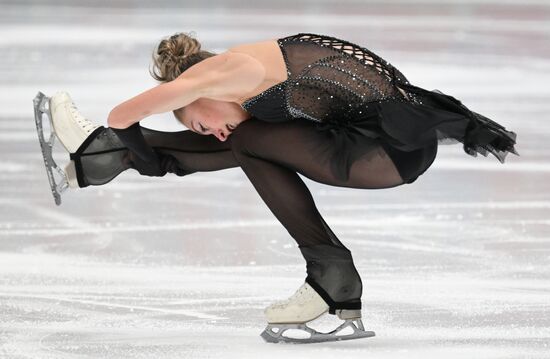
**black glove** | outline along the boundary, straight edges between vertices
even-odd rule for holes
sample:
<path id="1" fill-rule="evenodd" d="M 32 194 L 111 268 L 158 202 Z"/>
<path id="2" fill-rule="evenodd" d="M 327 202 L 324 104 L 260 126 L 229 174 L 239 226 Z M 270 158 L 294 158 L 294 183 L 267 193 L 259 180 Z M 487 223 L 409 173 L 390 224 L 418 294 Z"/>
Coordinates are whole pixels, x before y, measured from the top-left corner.
<path id="1" fill-rule="evenodd" d="M 129 158 L 132 168 L 136 169 L 141 175 L 162 177 L 168 172 L 165 166 L 170 166 L 166 164 L 163 165 L 163 155 L 154 152 L 155 159 L 149 162 L 142 159 L 137 154 L 132 151 L 129 151 Z"/>
<path id="2" fill-rule="evenodd" d="M 174 173 L 179 176 L 183 176 L 188 174 L 191 172 L 185 170 L 181 168 L 179 161 L 173 156 L 171 155 L 159 154 L 160 160 L 160 167 L 164 170 L 169 173 Z"/>
<path id="3" fill-rule="evenodd" d="M 150 176 L 164 176 L 167 172 L 163 167 L 161 161 L 162 157 L 148 145 L 140 129 L 139 121 L 124 129 L 111 128 L 112 131 L 118 136 L 121 141 L 129 150 L 129 159 L 133 166 L 140 174 Z M 169 164 L 165 163 L 165 167 Z"/>
<path id="4" fill-rule="evenodd" d="M 179 161 L 173 156 L 160 153 L 157 152 L 147 144 L 140 128 L 139 121 L 127 128 L 121 129 L 111 128 L 121 141 L 129 150 L 128 155 L 128 159 L 132 167 L 137 170 L 140 174 L 150 176 L 164 176 L 167 172 L 176 174 L 178 176 L 183 176 L 195 172 L 183 169 L 180 165 Z"/>
<path id="5" fill-rule="evenodd" d="M 110 128 L 119 138 L 123 144 L 136 154 L 144 161 L 149 162 L 153 162 L 157 160 L 154 150 L 148 145 L 140 129 L 139 121 L 126 128 L 122 129 L 114 128 Z"/>

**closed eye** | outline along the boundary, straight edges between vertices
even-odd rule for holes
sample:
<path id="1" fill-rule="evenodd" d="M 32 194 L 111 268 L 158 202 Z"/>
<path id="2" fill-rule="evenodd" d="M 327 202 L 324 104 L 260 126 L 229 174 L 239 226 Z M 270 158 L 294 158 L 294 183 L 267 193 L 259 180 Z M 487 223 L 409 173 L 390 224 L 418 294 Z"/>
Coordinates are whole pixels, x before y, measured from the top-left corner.
<path id="1" fill-rule="evenodd" d="M 201 132 L 204 133 L 208 130 L 202 126 L 203 125 L 199 123 L 199 127 Z"/>

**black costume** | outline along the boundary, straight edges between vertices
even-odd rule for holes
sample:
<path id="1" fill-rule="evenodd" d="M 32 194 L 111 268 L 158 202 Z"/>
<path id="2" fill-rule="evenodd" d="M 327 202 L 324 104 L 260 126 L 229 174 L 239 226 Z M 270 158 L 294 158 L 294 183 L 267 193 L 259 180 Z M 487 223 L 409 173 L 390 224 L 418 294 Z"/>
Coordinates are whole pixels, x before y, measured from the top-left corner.
<path id="1" fill-rule="evenodd" d="M 245 101 L 241 106 L 254 117 L 241 123 L 224 143 L 211 136 L 202 136 L 191 131 L 163 132 L 141 127 L 145 140 L 161 157 L 166 170 L 181 176 L 196 172 L 241 167 L 263 200 L 296 241 L 307 263 L 307 282 L 329 303 L 331 314 L 336 309 L 360 309 L 362 285 L 349 251 L 331 230 L 318 211 L 311 195 L 298 173 L 318 182 L 336 186 L 371 189 L 387 188 L 415 181 L 434 162 L 439 142 L 462 143 L 464 151 L 473 156 L 490 152 L 503 162 L 508 152 L 517 153 L 514 148 L 516 134 L 483 116 L 468 109 L 459 100 L 435 90 L 431 92 L 409 84 L 404 75 L 383 59 L 366 49 L 346 41 L 327 36 L 301 33 L 277 40 L 287 67 L 288 79 Z M 79 185 L 83 187 L 107 183 L 127 168 L 134 167 L 135 154 L 124 146 L 112 129 L 102 127 L 97 129 L 71 158 L 75 161 Z"/>

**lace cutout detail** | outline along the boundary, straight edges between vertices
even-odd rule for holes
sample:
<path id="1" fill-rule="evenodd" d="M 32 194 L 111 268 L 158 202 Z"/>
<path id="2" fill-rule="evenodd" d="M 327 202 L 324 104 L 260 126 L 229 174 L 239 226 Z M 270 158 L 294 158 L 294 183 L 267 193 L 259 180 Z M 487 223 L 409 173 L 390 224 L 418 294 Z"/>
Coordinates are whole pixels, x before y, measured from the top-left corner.
<path id="1" fill-rule="evenodd" d="M 404 91 L 400 93 L 399 83 L 409 83 L 399 71 L 386 61 L 367 49 L 346 41 L 329 36 L 306 33 L 300 33 L 277 40 L 283 56 L 287 70 L 288 79 L 243 102 L 242 108 L 262 119 L 269 121 L 280 121 L 296 118 L 304 118 L 317 122 L 336 121 L 350 121 L 363 114 L 369 103 L 392 100 L 399 101 L 413 101 L 421 103 L 413 95 Z"/>
<path id="2" fill-rule="evenodd" d="M 371 51 L 365 48 L 344 40 L 329 36 L 307 33 L 302 33 L 284 38 L 284 41 L 306 41 L 313 42 L 325 47 L 329 47 L 341 53 L 345 53 L 354 57 L 360 61 L 360 63 L 374 67 L 379 72 L 383 74 L 390 82 L 394 76 L 393 71 L 394 67 L 385 60 L 375 54 Z M 402 74 L 398 74 L 402 76 L 401 80 L 407 81 Z"/>

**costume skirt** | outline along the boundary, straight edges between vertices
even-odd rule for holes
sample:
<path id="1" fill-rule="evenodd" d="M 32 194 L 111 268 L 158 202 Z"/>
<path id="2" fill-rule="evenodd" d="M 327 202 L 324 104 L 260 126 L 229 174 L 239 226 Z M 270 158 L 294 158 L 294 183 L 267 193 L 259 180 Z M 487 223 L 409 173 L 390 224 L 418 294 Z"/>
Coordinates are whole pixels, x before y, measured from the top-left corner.
<path id="1" fill-rule="evenodd" d="M 499 124 L 480 114 L 470 110 L 457 99 L 438 90 L 431 91 L 402 82 L 395 84 L 408 94 L 409 99 L 385 99 L 364 104 L 361 109 L 361 114 L 348 121 L 329 121 L 321 123 L 317 126 L 318 130 L 332 132 L 336 149 L 332 161 L 333 171 L 345 180 L 354 161 L 365 154 L 376 153 L 375 149 L 382 146 L 394 161 L 405 182 L 411 183 L 431 165 L 435 158 L 438 144 L 449 144 L 462 143 L 464 152 L 474 157 L 479 153 L 486 157 L 490 151 L 502 164 L 509 152 L 519 156 L 514 147 L 516 143 L 516 133 L 507 130 Z"/>

